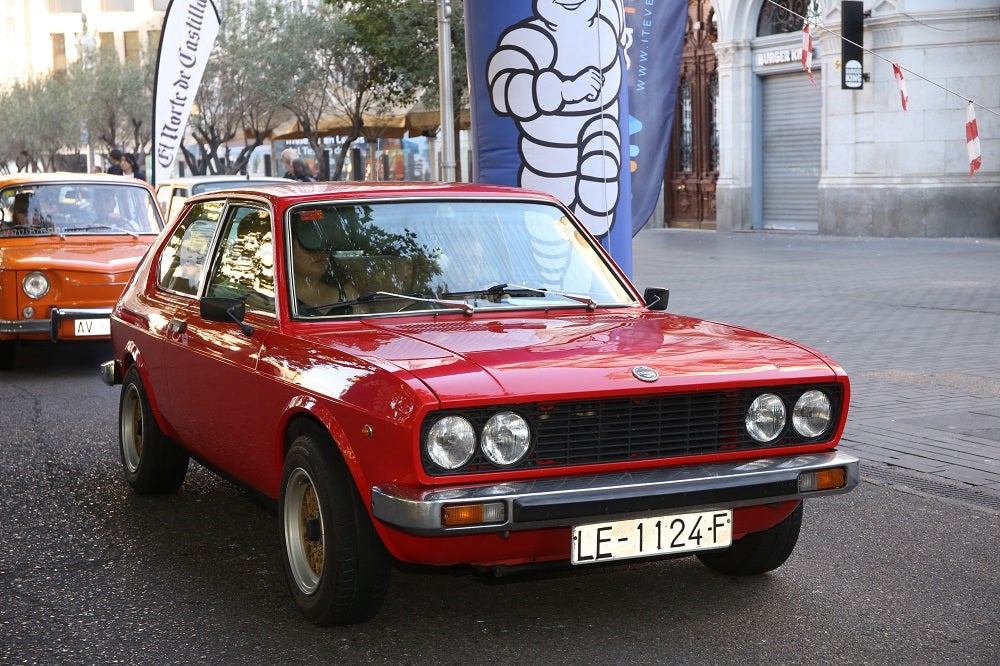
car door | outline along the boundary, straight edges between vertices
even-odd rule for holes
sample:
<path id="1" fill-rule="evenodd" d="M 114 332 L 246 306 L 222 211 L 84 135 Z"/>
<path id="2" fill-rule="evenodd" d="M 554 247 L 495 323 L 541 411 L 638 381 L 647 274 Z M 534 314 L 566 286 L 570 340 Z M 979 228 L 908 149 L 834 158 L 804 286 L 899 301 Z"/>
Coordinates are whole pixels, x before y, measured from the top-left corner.
<path id="1" fill-rule="evenodd" d="M 199 298 L 222 297 L 245 300 L 247 309 L 244 328 L 237 321 L 219 322 L 205 320 L 200 315 L 200 300 L 193 300 L 175 314 L 171 325 L 175 332 L 169 342 L 171 358 L 167 365 L 168 382 L 174 427 L 184 442 L 207 462 L 251 485 L 259 487 L 269 432 L 274 432 L 274 408 L 265 404 L 267 384 L 256 372 L 258 360 L 268 337 L 276 328 L 271 217 L 266 207 L 251 203 L 232 203 L 226 206 L 199 285 Z"/>

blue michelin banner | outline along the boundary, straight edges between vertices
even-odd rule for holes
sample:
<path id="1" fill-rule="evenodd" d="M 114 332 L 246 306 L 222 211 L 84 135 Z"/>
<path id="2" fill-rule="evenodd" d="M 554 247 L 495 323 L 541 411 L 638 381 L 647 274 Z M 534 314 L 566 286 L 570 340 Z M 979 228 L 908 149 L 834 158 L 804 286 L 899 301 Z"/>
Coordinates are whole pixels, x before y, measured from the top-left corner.
<path id="1" fill-rule="evenodd" d="M 686 0 L 465 0 L 467 54 L 472 89 L 473 181 L 509 185 L 548 192 L 563 201 L 603 243 L 626 272 L 631 272 L 631 239 L 652 215 L 660 191 L 670 136 L 687 12 Z"/>

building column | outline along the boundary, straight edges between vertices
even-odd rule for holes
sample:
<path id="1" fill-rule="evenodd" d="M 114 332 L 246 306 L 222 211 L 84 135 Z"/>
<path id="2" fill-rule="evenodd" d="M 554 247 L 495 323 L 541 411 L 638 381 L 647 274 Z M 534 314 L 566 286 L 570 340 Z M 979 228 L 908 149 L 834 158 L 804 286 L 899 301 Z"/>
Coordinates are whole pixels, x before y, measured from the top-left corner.
<path id="1" fill-rule="evenodd" d="M 753 221 L 753 204 L 752 191 L 754 80 L 750 39 L 715 43 L 715 50 L 718 61 L 719 95 L 718 110 L 720 166 L 719 178 L 716 185 L 717 231 L 727 231 L 751 229 Z"/>

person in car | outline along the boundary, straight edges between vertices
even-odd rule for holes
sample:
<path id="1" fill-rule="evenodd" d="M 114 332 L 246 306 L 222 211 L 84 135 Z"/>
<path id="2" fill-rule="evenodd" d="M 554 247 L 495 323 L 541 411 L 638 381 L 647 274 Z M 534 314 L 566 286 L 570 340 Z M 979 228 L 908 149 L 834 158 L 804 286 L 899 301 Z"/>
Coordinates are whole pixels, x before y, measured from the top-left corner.
<path id="1" fill-rule="evenodd" d="M 95 204 L 94 208 L 99 220 L 107 221 L 114 220 L 120 220 L 121 216 L 116 211 L 116 203 L 114 197 L 111 193 L 102 190 L 98 190 L 95 194 L 94 202 Z"/>
<path id="2" fill-rule="evenodd" d="M 295 294 L 301 314 L 319 314 L 313 308 L 329 305 L 357 298 L 358 292 L 349 279 L 338 275 L 335 270 L 332 240 L 323 225 L 323 221 L 297 218 L 292 221 L 292 258 Z"/>

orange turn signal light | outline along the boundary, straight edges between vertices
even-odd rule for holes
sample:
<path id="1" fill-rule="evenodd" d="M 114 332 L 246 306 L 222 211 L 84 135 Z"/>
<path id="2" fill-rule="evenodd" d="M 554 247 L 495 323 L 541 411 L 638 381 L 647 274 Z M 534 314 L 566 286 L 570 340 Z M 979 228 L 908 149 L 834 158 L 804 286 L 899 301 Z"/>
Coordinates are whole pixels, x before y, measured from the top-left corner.
<path id="1" fill-rule="evenodd" d="M 444 527 L 470 526 L 501 523 L 506 522 L 506 505 L 502 501 L 476 504 L 464 505 L 450 505 L 442 508 L 441 522 Z"/>
<path id="2" fill-rule="evenodd" d="M 802 473 L 798 478 L 798 486 L 800 492 L 813 492 L 825 490 L 830 490 L 845 487 L 847 482 L 847 473 L 846 468 L 842 467 L 833 468 Z"/>

